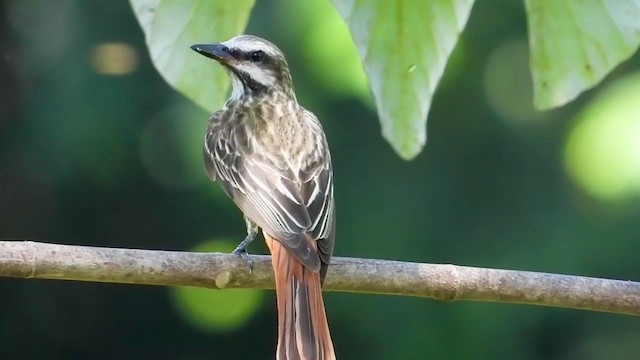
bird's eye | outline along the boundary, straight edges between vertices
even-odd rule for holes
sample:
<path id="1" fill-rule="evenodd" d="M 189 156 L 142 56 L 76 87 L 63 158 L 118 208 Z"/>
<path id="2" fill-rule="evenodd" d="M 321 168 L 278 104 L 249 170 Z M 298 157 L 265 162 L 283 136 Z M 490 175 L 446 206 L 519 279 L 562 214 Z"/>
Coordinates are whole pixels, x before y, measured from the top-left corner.
<path id="1" fill-rule="evenodd" d="M 254 51 L 250 56 L 251 61 L 255 62 L 259 62 L 263 60 L 264 58 L 264 52 L 262 51 Z"/>

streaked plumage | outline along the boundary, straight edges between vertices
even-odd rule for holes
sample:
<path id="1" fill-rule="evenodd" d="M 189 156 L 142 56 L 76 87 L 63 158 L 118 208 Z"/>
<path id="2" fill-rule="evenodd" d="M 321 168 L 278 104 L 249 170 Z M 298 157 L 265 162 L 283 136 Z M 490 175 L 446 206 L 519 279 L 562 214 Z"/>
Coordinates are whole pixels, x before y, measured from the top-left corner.
<path id="1" fill-rule="evenodd" d="M 206 171 L 211 179 L 220 183 L 227 194 L 243 212 L 247 221 L 250 242 L 256 226 L 262 229 L 273 257 L 279 313 L 279 338 L 276 359 L 285 360 L 335 359 L 320 290 L 333 251 L 335 227 L 332 168 L 329 150 L 323 129 L 315 115 L 298 104 L 286 61 L 281 51 L 268 41 L 250 35 L 241 35 L 221 44 L 209 45 L 193 45 L 195 50 L 219 61 L 229 72 L 233 87 L 231 96 L 220 111 L 215 112 L 210 119 L 204 143 L 204 159 Z"/>

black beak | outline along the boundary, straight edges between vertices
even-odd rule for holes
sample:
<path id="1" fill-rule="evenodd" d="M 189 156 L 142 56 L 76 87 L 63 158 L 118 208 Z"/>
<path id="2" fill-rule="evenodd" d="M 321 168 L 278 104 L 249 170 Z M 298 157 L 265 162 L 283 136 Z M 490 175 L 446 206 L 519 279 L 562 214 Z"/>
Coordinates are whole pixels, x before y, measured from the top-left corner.
<path id="1" fill-rule="evenodd" d="M 191 49 L 199 53 L 200 54 L 212 59 L 223 62 L 227 62 L 234 59 L 230 52 L 228 47 L 219 43 L 214 43 L 212 44 L 200 44 L 192 45 Z"/>

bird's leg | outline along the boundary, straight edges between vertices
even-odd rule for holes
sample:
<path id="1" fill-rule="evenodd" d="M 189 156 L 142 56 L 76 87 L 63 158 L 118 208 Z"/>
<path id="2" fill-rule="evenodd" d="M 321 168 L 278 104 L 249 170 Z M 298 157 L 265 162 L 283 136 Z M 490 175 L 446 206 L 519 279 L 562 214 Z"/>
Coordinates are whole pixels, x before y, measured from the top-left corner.
<path id="1" fill-rule="evenodd" d="M 249 244 L 254 240 L 258 232 L 258 226 L 246 216 L 244 217 L 247 228 L 247 235 L 244 240 L 240 243 L 232 253 L 240 256 L 248 263 L 251 273 L 253 269 L 253 262 L 251 258 L 246 249 Z"/>

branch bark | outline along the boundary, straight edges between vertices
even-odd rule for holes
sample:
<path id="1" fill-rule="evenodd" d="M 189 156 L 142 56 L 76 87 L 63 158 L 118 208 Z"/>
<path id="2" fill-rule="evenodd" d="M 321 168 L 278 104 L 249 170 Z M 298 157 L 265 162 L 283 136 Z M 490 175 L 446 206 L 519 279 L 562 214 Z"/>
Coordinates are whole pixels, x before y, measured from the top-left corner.
<path id="1" fill-rule="evenodd" d="M 324 285 L 324 290 L 424 297 L 447 301 L 463 300 L 516 303 L 607 312 L 640 316 L 640 282 L 635 282 L 532 272 L 480 268 L 442 264 L 427 264 L 355 258 L 334 258 Z M 235 288 L 249 288 L 272 289 L 274 284 L 269 256 L 253 255 L 254 267 L 251 274 L 246 263 L 237 256 L 223 253 L 201 253 L 74 246 L 24 241 L 0 241 L 0 276 L 7 277 L 68 280 L 149 285 L 208 287 L 214 289 Z"/>

